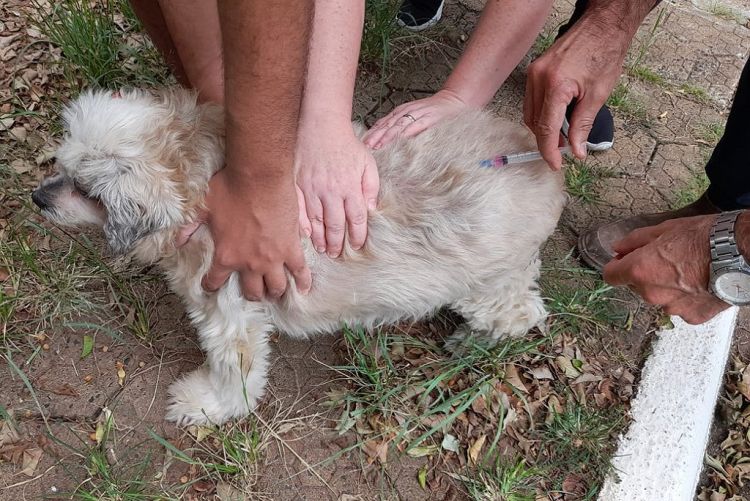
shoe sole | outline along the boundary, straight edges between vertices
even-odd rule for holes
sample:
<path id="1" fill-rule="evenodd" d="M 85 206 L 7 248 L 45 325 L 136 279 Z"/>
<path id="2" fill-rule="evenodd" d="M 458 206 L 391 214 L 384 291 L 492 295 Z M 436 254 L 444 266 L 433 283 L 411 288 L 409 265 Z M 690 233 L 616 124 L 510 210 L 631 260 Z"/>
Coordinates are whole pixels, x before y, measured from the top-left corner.
<path id="1" fill-rule="evenodd" d="M 606 141 L 604 142 L 596 143 L 596 144 L 588 142 L 586 144 L 588 150 L 593 151 L 605 151 L 611 149 L 613 146 L 613 141 Z"/>
<path id="2" fill-rule="evenodd" d="M 444 5 L 444 1 L 440 6 L 435 15 L 435 16 L 426 22 L 420 25 L 414 26 L 410 26 L 405 23 L 400 19 L 397 18 L 397 22 L 399 26 L 410 31 L 415 32 L 419 32 L 430 28 L 434 26 L 441 20 Z"/>

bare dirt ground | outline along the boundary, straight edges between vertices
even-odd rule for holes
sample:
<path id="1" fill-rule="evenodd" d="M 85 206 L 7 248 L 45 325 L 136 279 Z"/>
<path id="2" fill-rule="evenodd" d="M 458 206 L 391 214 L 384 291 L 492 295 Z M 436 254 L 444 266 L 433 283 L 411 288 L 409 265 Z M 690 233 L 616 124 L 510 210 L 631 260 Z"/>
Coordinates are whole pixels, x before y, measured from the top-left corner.
<path id="1" fill-rule="evenodd" d="M 504 362 L 492 393 L 461 413 L 424 455 L 404 454 L 404 445 L 381 438 L 390 421 L 379 414 L 358 421 L 341 434 L 342 409 L 335 395 L 355 394 L 362 389 L 330 367 L 351 364 L 351 349 L 338 333 L 305 342 L 276 337 L 269 393 L 256 418 L 219 430 L 179 429 L 164 421 L 167 386 L 181 374 L 202 364 L 203 357 L 179 301 L 152 270 L 135 270 L 121 262 L 112 263 L 116 281 L 90 255 L 68 252 L 69 235 L 41 231 L 25 194 L 51 167 L 46 156 L 55 133 L 56 104 L 75 92 L 54 64 L 61 56 L 25 18 L 23 2 L 0 0 L 0 163 L 13 174 L 14 184 L 0 192 L 0 237 L 10 245 L 21 237 L 35 252 L 0 254 L 0 305 L 14 304 L 11 314 L 0 310 L 5 359 L 0 364 L 0 499 L 14 500 L 52 497 L 94 499 L 145 499 L 149 498 L 314 500 L 427 499 L 469 499 L 467 481 L 477 465 L 474 455 L 499 427 L 499 454 L 547 471 L 531 473 L 527 499 L 593 499 L 597 489 L 596 475 L 575 454 L 569 464 L 553 463 L 555 440 L 550 423 L 569 406 L 592 410 L 622 424 L 603 431 L 611 446 L 622 427 L 659 314 L 628 294 L 606 290 L 599 297 L 595 277 L 565 270 L 579 268 L 574 249 L 577 235 L 600 222 L 641 212 L 654 212 L 687 202 L 702 192 L 701 169 L 724 121 L 733 90 L 750 49 L 750 33 L 743 7 L 665 3 L 646 20 L 628 58 L 628 67 L 612 100 L 616 129 L 615 148 L 569 168 L 568 187 L 572 196 L 558 229 L 544 250 L 545 288 L 561 326 L 551 337 L 536 333 L 537 347 Z M 415 50 L 396 51 L 387 72 L 364 69 L 357 84 L 355 115 L 370 124 L 397 104 L 435 92 L 448 74 L 479 15 L 481 0 L 447 1 L 441 31 Z M 750 476 L 746 461 L 750 368 L 750 322 L 744 314 L 737 334 L 701 490 L 703 499 L 750 499 L 744 483 Z M 496 95 L 495 112 L 520 122 L 526 66 L 571 12 L 572 4 L 560 0 L 536 47 Z M 58 299 L 64 292 L 57 269 L 80 270 L 68 296 L 89 298 L 98 308 L 64 316 L 44 303 L 8 302 L 26 290 L 51 292 Z M 393 329 L 439 345 L 450 323 L 443 314 L 434 321 Z M 20 271 L 44 260 L 55 264 L 35 275 Z M 417 367 L 420 354 L 405 352 L 394 359 Z M 571 438 L 573 453 L 586 449 L 587 434 Z M 457 376 L 448 386 L 467 384 Z"/>

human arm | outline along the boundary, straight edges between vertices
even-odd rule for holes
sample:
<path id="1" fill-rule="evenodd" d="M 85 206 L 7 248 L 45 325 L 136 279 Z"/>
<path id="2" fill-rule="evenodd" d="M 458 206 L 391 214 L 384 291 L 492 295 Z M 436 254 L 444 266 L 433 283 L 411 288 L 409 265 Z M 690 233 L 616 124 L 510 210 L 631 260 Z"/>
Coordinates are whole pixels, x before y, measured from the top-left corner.
<path id="1" fill-rule="evenodd" d="M 464 52 L 442 88 L 432 96 L 400 105 L 376 123 L 366 136 L 365 143 L 376 148 L 384 146 L 399 136 L 411 137 L 469 108 L 481 109 L 489 103 L 497 91 L 528 51 L 544 24 L 552 5 L 552 0 L 490 0 L 486 5 Z M 405 114 L 413 116 L 416 120 L 404 119 Z"/>
<path id="2" fill-rule="evenodd" d="M 562 165 L 562 156 L 558 149 L 561 129 L 567 106 L 575 99 L 576 104 L 571 116 L 568 136 L 574 155 L 583 159 L 587 153 L 585 144 L 597 113 L 608 97 L 619 76 L 628 47 L 640 24 L 659 0 L 589 0 L 587 8 L 580 19 L 540 57 L 531 64 L 528 71 L 524 107 L 524 120 L 535 134 L 540 152 L 552 169 L 559 170 Z"/>
<path id="3" fill-rule="evenodd" d="M 604 278 L 610 284 L 628 286 L 651 304 L 661 305 L 666 313 L 679 316 L 689 323 L 696 324 L 704 322 L 730 306 L 718 298 L 709 290 L 710 256 L 709 236 L 717 215 L 709 215 L 670 220 L 655 226 L 635 230 L 613 246 L 618 256 L 604 267 Z M 735 227 L 735 236 L 740 253 L 750 259 L 750 213 L 746 211 L 738 217 Z"/>
<path id="4" fill-rule="evenodd" d="M 259 299 L 266 294 L 277 298 L 286 290 L 285 267 L 292 275 L 300 292 L 307 292 L 311 283 L 310 272 L 305 263 L 299 238 L 298 211 L 294 182 L 293 161 L 297 125 L 308 42 L 309 24 L 312 8 L 309 0 L 289 0 L 274 2 L 222 0 L 219 5 L 225 64 L 226 138 L 226 166 L 211 179 L 206 200 L 209 227 L 215 244 L 213 263 L 203 280 L 204 289 L 217 290 L 233 272 L 239 272 L 243 293 L 249 299 Z"/>
<path id="5" fill-rule="evenodd" d="M 314 247 L 320 252 L 327 251 L 331 257 L 336 257 L 341 253 L 347 226 L 351 247 L 359 249 L 366 240 L 368 208 L 375 209 L 379 186 L 378 174 L 375 162 L 369 149 L 355 136 L 351 121 L 353 95 L 364 14 L 364 0 L 316 0 L 308 70 L 302 106 L 296 155 L 297 181 L 305 207 L 300 216 L 304 232 L 310 234 Z"/>

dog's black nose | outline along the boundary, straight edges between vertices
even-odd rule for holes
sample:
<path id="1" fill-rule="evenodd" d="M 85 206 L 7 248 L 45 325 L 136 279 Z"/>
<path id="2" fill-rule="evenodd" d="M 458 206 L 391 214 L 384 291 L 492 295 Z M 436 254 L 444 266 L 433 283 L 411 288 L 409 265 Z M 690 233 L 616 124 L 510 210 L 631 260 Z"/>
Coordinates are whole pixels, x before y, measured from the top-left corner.
<path id="1" fill-rule="evenodd" d="M 37 189 L 32 192 L 31 198 L 33 202 L 41 209 L 46 209 L 50 206 L 51 201 L 49 197 L 49 193 L 46 191 L 41 189 Z"/>

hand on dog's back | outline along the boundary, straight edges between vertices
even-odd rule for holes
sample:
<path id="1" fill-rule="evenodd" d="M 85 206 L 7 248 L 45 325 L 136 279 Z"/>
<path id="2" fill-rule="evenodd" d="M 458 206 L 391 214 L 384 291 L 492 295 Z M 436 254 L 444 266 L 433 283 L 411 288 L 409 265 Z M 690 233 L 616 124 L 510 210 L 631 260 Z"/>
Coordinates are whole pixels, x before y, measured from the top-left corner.
<path id="1" fill-rule="evenodd" d="M 287 284 L 285 268 L 293 275 L 300 293 L 307 293 L 311 286 L 311 273 L 305 262 L 300 241 L 297 204 L 294 184 L 290 182 L 278 182 L 270 180 L 266 182 L 243 183 L 233 178 L 230 170 L 222 169 L 211 179 L 206 200 L 207 213 L 206 218 L 214 243 L 214 253 L 211 267 L 201 282 L 205 290 L 212 291 L 218 290 L 234 271 L 239 273 L 243 294 L 249 300 L 259 300 L 266 295 L 277 298 L 285 292 Z"/>

